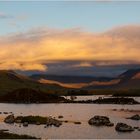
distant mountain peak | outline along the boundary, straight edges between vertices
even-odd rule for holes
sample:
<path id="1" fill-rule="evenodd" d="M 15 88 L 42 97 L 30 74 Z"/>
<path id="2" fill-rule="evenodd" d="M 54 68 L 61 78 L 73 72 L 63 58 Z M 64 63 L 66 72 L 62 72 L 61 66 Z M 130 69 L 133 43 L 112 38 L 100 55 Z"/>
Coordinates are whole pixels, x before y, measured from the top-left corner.
<path id="1" fill-rule="evenodd" d="M 131 80 L 132 77 L 139 73 L 140 73 L 140 69 L 131 69 L 129 70 L 128 70 L 120 75 L 119 74 L 119 78 L 124 78 L 122 79 L 127 78 L 127 79 L 130 78 Z"/>

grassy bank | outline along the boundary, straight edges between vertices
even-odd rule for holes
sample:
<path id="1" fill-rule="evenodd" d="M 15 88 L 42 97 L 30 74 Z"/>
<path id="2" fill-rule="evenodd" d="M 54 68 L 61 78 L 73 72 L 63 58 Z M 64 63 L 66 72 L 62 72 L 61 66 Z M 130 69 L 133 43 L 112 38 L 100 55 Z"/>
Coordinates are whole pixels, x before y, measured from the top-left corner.
<path id="1" fill-rule="evenodd" d="M 28 135 L 23 135 L 15 134 L 7 132 L 1 131 L 0 129 L 0 139 L 36 139 L 38 138 L 34 137 Z"/>

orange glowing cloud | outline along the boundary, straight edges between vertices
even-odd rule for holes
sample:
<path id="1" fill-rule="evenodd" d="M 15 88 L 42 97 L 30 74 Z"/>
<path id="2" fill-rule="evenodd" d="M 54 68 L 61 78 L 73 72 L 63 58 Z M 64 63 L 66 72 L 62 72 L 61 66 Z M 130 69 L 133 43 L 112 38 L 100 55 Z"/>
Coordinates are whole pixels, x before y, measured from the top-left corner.
<path id="1" fill-rule="evenodd" d="M 119 27 L 104 33 L 98 33 L 98 34 L 86 32 L 79 29 L 60 30 L 48 29 L 42 29 L 32 30 L 25 33 L 16 34 L 8 36 L 0 36 L 0 69 L 8 69 L 29 70 L 39 70 L 43 71 L 47 70 L 46 64 L 48 61 L 75 60 L 96 61 L 100 60 L 117 61 L 115 60 L 122 61 L 136 61 L 140 64 L 140 56 L 139 58 L 140 50 L 140 26 L 125 26 L 123 27 Z M 93 66 L 89 63 L 82 63 L 78 66 Z"/>
<path id="2" fill-rule="evenodd" d="M 93 65 L 89 62 L 81 62 L 81 63 L 73 65 L 71 66 L 74 67 L 92 67 Z"/>

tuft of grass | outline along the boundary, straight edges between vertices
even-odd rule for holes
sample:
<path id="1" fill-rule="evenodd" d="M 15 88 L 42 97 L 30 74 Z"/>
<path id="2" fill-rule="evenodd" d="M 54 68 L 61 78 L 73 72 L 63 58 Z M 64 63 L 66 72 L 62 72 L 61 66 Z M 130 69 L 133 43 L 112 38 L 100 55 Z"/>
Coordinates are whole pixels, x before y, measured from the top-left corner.
<path id="1" fill-rule="evenodd" d="M 0 131 L 0 139 L 36 139 L 38 138 L 27 135 L 20 135 L 7 132 Z"/>
<path id="2" fill-rule="evenodd" d="M 15 119 L 17 120 L 21 120 L 21 123 L 28 122 L 30 124 L 36 124 L 38 122 L 41 124 L 46 124 L 47 120 L 47 117 L 35 116 L 19 116 Z"/>

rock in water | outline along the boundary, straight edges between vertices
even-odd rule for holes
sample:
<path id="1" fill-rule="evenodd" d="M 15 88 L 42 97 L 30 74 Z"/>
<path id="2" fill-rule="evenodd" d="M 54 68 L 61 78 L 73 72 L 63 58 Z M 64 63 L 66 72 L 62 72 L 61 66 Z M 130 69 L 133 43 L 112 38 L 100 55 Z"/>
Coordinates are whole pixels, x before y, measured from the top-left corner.
<path id="1" fill-rule="evenodd" d="M 25 127 L 29 126 L 28 125 L 28 122 L 24 122 L 23 125 Z"/>
<path id="2" fill-rule="evenodd" d="M 58 127 L 63 124 L 62 123 L 62 122 L 58 120 L 54 119 L 50 117 L 49 117 L 46 122 L 46 126 L 50 126 L 53 125 L 57 127 Z"/>
<path id="3" fill-rule="evenodd" d="M 140 115 L 136 114 L 136 115 L 131 116 L 133 117 L 127 118 L 129 119 L 136 120 L 140 120 Z"/>
<path id="4" fill-rule="evenodd" d="M 5 123 L 14 123 L 15 119 L 14 115 L 8 115 L 4 120 Z"/>
<path id="5" fill-rule="evenodd" d="M 81 122 L 74 122 L 74 124 L 81 124 Z"/>
<path id="6" fill-rule="evenodd" d="M 15 123 L 21 123 L 21 120 L 19 119 L 15 119 Z"/>
<path id="7" fill-rule="evenodd" d="M 106 126 L 111 126 L 109 127 L 114 126 L 114 123 L 110 123 L 112 122 L 108 123 L 107 122 Z"/>
<path id="8" fill-rule="evenodd" d="M 116 131 L 123 132 L 129 132 L 134 131 L 134 128 L 131 128 L 133 127 L 124 123 L 117 123 L 116 128 L 115 126 Z"/>
<path id="9" fill-rule="evenodd" d="M 60 119 L 64 117 L 61 115 L 57 117 Z"/>
<path id="10" fill-rule="evenodd" d="M 135 129 L 139 129 L 139 127 L 135 126 L 137 127 L 132 127 Z"/>
<path id="11" fill-rule="evenodd" d="M 105 116 L 95 116 L 88 121 L 88 122 L 90 125 L 101 126 L 113 126 L 114 124 L 110 122 L 109 118 Z"/>

